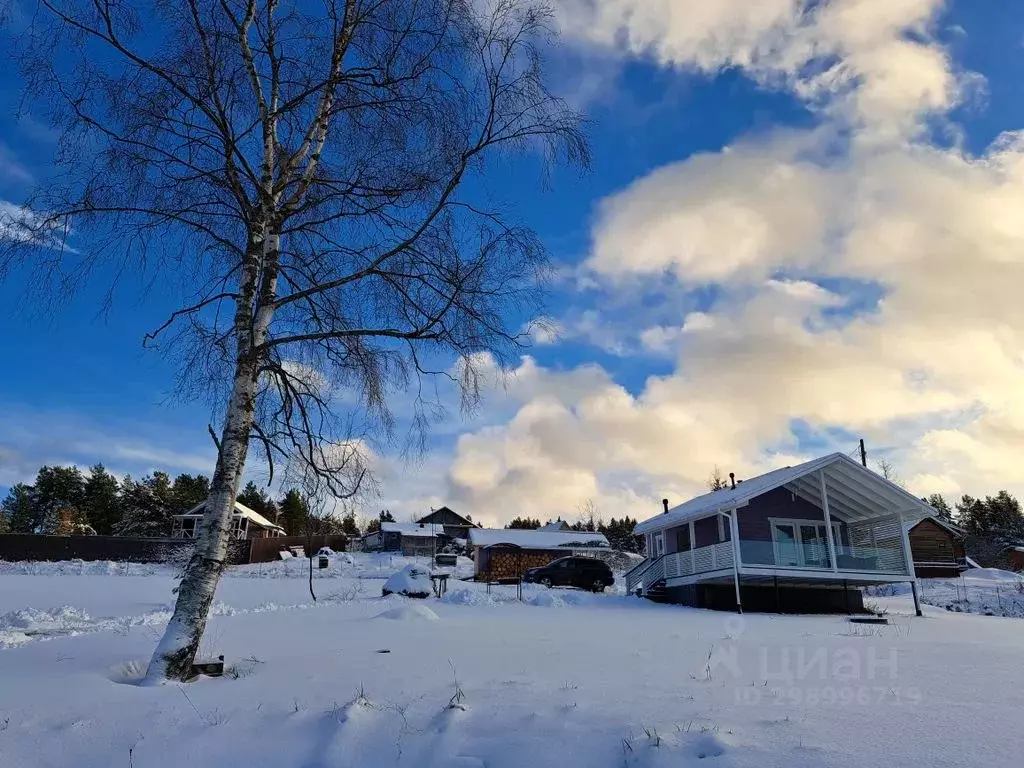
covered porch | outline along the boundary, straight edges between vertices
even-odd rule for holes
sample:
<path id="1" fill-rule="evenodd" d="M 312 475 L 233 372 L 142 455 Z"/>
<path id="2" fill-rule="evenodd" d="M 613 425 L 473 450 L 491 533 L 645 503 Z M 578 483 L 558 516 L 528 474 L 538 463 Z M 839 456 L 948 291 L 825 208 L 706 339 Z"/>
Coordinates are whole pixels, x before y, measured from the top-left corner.
<path id="1" fill-rule="evenodd" d="M 789 588 L 845 588 L 915 579 L 905 522 L 921 517 L 918 499 L 844 457 L 832 456 L 800 467 L 777 471 L 704 496 L 642 524 L 646 530 L 648 558 L 626 574 L 626 590 L 646 592 L 657 583 L 664 590 L 696 584 L 733 583 L 738 601 L 741 584 Z"/>

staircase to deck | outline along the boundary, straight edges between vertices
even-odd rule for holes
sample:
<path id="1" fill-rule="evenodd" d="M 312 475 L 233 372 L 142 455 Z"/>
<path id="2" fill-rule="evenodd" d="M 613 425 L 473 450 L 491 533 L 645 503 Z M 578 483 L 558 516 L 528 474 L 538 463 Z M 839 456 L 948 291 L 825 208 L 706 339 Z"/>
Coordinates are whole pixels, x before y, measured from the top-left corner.
<path id="1" fill-rule="evenodd" d="M 626 590 L 630 595 L 638 591 L 642 596 L 656 602 L 664 602 L 666 598 L 666 587 L 665 554 L 652 560 L 644 560 L 625 574 Z"/>

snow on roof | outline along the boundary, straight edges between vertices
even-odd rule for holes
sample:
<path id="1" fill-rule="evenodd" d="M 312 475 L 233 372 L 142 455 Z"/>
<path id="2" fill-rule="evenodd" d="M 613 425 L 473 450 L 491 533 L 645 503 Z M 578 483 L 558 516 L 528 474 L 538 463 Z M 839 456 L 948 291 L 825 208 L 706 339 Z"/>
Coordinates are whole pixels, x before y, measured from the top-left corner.
<path id="1" fill-rule="evenodd" d="M 403 523 L 387 522 L 383 522 L 381 526 L 382 531 L 387 532 L 399 533 L 403 536 L 417 538 L 415 537 L 431 538 L 438 536 L 443 535 L 443 525 L 437 524 Z"/>
<path id="2" fill-rule="evenodd" d="M 941 519 L 933 515 L 928 515 L 923 517 L 904 521 L 904 530 L 909 533 L 909 531 L 925 520 L 929 520 L 952 533 L 956 536 L 962 536 L 964 531 L 956 526 Z"/>
<path id="3" fill-rule="evenodd" d="M 854 489 L 844 497 L 862 500 L 859 505 L 849 505 L 838 495 L 829 494 L 829 507 L 841 519 L 866 517 L 865 508 L 871 506 L 873 510 L 881 507 L 893 512 L 915 515 L 917 520 L 927 515 L 932 508 L 918 498 L 842 453 L 833 453 L 793 467 L 786 467 L 737 483 L 736 488 L 725 488 L 696 497 L 664 513 L 641 522 L 634 533 L 641 534 L 655 531 L 722 511 L 744 506 L 752 499 L 780 487 L 789 486 L 814 503 L 820 505 L 817 472 L 829 468 L 828 486 Z"/>
<path id="4" fill-rule="evenodd" d="M 236 501 L 234 506 L 235 510 L 234 514 L 246 518 L 260 527 L 279 530 L 283 532 L 284 528 L 270 521 L 266 518 L 248 507 Z M 202 515 L 202 511 L 206 505 L 206 501 L 204 501 L 194 507 L 187 512 L 181 515 L 174 515 L 173 518 L 198 517 Z"/>
<path id="5" fill-rule="evenodd" d="M 540 527 L 538 530 L 543 531 L 560 531 L 569 530 L 569 525 L 565 521 L 559 520 L 554 522 L 550 522 Z"/>
<path id="6" fill-rule="evenodd" d="M 468 533 L 472 546 L 483 547 L 499 544 L 509 544 L 528 549 L 540 549 L 561 548 L 576 544 L 591 546 L 609 547 L 609 543 L 604 534 L 588 532 L 503 529 L 473 529 Z"/>

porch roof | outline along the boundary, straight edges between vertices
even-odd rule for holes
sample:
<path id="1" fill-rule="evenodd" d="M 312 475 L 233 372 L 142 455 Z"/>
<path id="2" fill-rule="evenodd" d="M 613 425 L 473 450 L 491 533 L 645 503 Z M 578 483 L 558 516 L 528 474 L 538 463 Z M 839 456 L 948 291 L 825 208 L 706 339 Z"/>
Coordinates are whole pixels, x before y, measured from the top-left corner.
<path id="1" fill-rule="evenodd" d="M 660 530 L 716 513 L 744 506 L 752 499 L 777 488 L 784 487 L 820 507 L 822 503 L 818 472 L 824 470 L 830 511 L 836 519 L 847 521 L 867 519 L 897 512 L 910 519 L 920 519 L 935 512 L 924 502 L 880 475 L 862 466 L 844 454 L 834 453 L 793 467 L 786 467 L 737 483 L 736 487 L 722 489 L 705 494 L 640 523 L 635 530 L 637 535 Z"/>
<path id="2" fill-rule="evenodd" d="M 234 505 L 235 510 L 232 515 L 246 518 L 252 523 L 262 528 L 284 532 L 284 528 L 274 523 L 245 505 L 236 501 Z M 193 518 L 197 519 L 202 518 L 206 503 L 205 500 L 185 513 L 171 516 L 174 519 L 188 519 Z"/>

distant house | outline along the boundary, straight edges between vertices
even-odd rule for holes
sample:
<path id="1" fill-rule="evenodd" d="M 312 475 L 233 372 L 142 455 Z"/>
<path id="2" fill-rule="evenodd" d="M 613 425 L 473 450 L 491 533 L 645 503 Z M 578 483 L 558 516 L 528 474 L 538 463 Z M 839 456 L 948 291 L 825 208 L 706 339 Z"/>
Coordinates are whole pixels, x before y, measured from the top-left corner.
<path id="1" fill-rule="evenodd" d="M 380 530 L 362 536 L 362 550 L 370 552 L 393 552 L 411 556 L 431 556 L 441 551 L 448 541 L 442 524 L 382 522 Z"/>
<path id="2" fill-rule="evenodd" d="M 918 578 L 933 578 L 956 577 L 967 568 L 963 530 L 936 517 L 930 516 L 917 521 L 909 521 L 905 523 L 913 559 L 915 573 Z"/>
<path id="3" fill-rule="evenodd" d="M 284 536 L 284 529 L 246 506 L 236 501 L 232 521 L 231 539 L 249 539 Z M 197 537 L 199 526 L 205 510 L 206 502 L 204 501 L 186 513 L 172 516 L 172 538 L 192 539 Z"/>
<path id="4" fill-rule="evenodd" d="M 506 529 L 487 529 L 477 528 L 469 531 L 469 542 L 475 561 L 475 572 L 478 578 L 498 581 L 519 578 L 527 568 L 541 567 L 558 558 L 574 554 L 596 554 L 603 551 L 610 551 L 609 542 L 603 534 L 568 530 L 563 531 Z"/>
<path id="5" fill-rule="evenodd" d="M 478 527 L 473 521 L 455 512 L 446 506 L 442 506 L 416 521 L 417 524 L 438 525 L 442 526 L 444 535 L 452 539 L 467 539 L 470 530 Z"/>
<path id="6" fill-rule="evenodd" d="M 547 523 L 536 530 L 542 531 L 555 532 L 572 530 L 566 521 L 558 520 L 556 521 Z"/>

